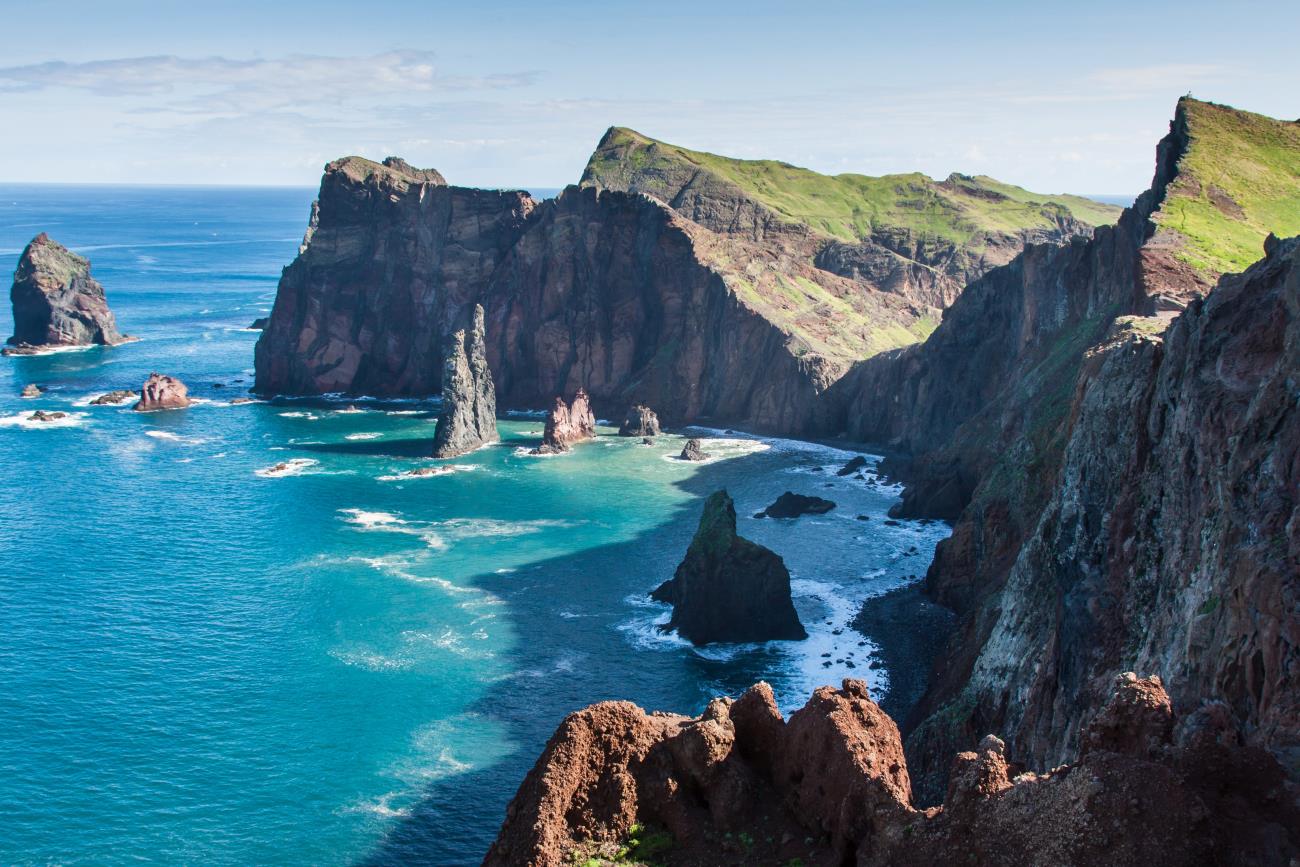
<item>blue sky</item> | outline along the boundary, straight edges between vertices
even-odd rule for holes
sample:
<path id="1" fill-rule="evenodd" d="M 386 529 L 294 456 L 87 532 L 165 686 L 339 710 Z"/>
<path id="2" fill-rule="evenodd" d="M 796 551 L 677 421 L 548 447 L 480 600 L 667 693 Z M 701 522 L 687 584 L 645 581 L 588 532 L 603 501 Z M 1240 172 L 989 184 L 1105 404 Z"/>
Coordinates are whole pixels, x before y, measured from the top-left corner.
<path id="1" fill-rule="evenodd" d="M 0 0 L 5 47 L 0 50 L 0 105 L 7 131 L 0 139 L 0 181 L 261 184 L 315 184 L 325 161 L 351 152 L 377 158 L 395 152 L 417 165 L 437 167 L 452 183 L 482 186 L 560 186 L 575 181 L 604 128 L 617 123 L 689 147 L 744 157 L 773 157 L 827 172 L 985 173 L 1044 192 L 1132 193 L 1148 186 L 1155 149 L 1179 95 L 1186 93 L 1279 117 L 1300 117 L 1300 20 L 1290 3 L 926 3 L 490 2 L 279 0 L 197 3 L 71 1 L 54 5 Z"/>

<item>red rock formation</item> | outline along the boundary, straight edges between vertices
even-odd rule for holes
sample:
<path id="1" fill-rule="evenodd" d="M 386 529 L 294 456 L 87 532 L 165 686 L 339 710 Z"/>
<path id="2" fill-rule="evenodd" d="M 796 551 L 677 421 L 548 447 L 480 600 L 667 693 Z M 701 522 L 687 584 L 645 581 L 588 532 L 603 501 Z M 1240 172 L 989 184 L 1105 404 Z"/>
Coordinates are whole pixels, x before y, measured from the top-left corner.
<path id="1" fill-rule="evenodd" d="M 192 405 L 188 395 L 188 390 L 184 383 L 173 377 L 152 372 L 141 388 L 140 399 L 133 407 L 133 411 L 144 412 L 184 408 Z"/>
<path id="2" fill-rule="evenodd" d="M 796 858 L 806 865 L 1077 865 L 1274 865 L 1300 855 L 1300 810 L 1276 763 L 1264 752 L 1219 742 L 1195 725 L 1184 725 L 1187 736 L 1174 740 L 1174 715 L 1159 679 L 1125 675 L 1116 681 L 1111 699 L 1083 740 L 1090 746 L 1077 762 L 1041 775 L 1015 776 L 998 737 L 985 737 L 976 750 L 956 755 L 945 805 L 929 810 L 914 809 L 901 739 L 894 723 L 870 700 L 864 683 L 846 679 L 841 690 L 823 687 L 785 723 L 766 684 L 757 684 L 738 700 L 714 699 L 700 718 L 647 713 L 626 702 L 599 703 L 565 719 L 509 806 L 501 833 L 485 859 L 486 867 L 544 867 L 570 863 L 595 843 L 623 842 L 639 824 L 671 834 L 671 845 L 655 859 L 671 865 L 785 864 Z"/>
<path id="3" fill-rule="evenodd" d="M 115 319 L 108 306 L 103 286 L 90 275 L 90 263 L 42 233 L 30 242 L 20 257 L 11 289 L 15 333 L 8 340 L 15 353 L 29 352 L 52 346 L 114 345 L 130 339 L 117 330 Z"/>
<path id="4" fill-rule="evenodd" d="M 575 394 L 572 404 L 566 404 L 562 397 L 556 397 L 554 406 L 548 414 L 545 427 L 542 444 L 532 453 L 546 455 L 569 451 L 574 443 L 593 438 L 595 434 L 595 420 L 586 391 L 580 387 Z"/>
<path id="5" fill-rule="evenodd" d="M 619 430 L 619 436 L 628 437 L 651 437 L 658 436 L 661 432 L 659 421 L 655 412 L 649 407 L 638 403 L 630 408 Z"/>

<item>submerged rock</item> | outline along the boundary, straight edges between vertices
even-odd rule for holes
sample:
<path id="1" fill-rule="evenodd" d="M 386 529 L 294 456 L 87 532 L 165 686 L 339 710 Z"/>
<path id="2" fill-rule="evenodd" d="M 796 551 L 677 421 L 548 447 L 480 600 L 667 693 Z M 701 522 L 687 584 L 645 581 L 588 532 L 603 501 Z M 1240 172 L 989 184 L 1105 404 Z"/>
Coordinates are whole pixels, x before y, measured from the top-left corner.
<path id="1" fill-rule="evenodd" d="M 646 406 L 638 404 L 630 408 L 626 417 L 619 430 L 619 435 L 626 437 L 652 437 L 660 434 L 661 430 L 658 418 L 654 411 Z"/>
<path id="2" fill-rule="evenodd" d="M 11 299 L 13 307 L 14 333 L 8 340 L 12 354 L 32 353 L 46 347 L 101 345 L 114 345 L 130 339 L 118 332 L 114 316 L 108 307 L 103 286 L 90 275 L 90 263 L 42 233 L 32 240 L 20 257 L 11 288 Z"/>
<path id="3" fill-rule="evenodd" d="M 709 454 L 703 451 L 701 447 L 701 441 L 698 439 L 689 439 L 683 448 L 679 456 L 679 460 L 692 461 L 702 461 L 708 458 Z"/>
<path id="4" fill-rule="evenodd" d="M 67 417 L 67 413 L 57 411 L 49 412 L 38 410 L 27 417 L 27 420 L 33 421 L 46 422 L 62 419 Z"/>
<path id="5" fill-rule="evenodd" d="M 685 557 L 672 578 L 651 593 L 652 598 L 675 606 L 668 626 L 696 645 L 718 642 L 756 642 L 780 639 L 797 641 L 808 637 L 792 604 L 789 573 L 781 557 L 770 550 L 737 535 L 734 503 L 726 491 L 721 489 L 706 499 L 699 526 Z"/>
<path id="6" fill-rule="evenodd" d="M 192 402 L 188 395 L 188 390 L 184 383 L 172 376 L 152 373 L 143 385 L 140 394 L 140 399 L 133 407 L 134 411 L 141 412 L 187 408 Z"/>
<path id="7" fill-rule="evenodd" d="M 114 405 L 119 404 L 136 397 L 136 392 L 129 390 L 114 390 L 98 396 L 90 401 L 90 405 L 100 406 L 105 405 Z"/>
<path id="8" fill-rule="evenodd" d="M 556 397 L 554 406 L 548 414 L 542 444 L 531 452 L 534 454 L 557 454 L 568 451 L 574 443 L 595 437 L 595 418 L 590 406 L 588 396 L 584 389 L 578 388 L 572 403 L 566 405 L 562 397 Z"/>
<path id="9" fill-rule="evenodd" d="M 782 494 L 763 512 L 755 517 L 786 518 L 796 518 L 806 514 L 824 514 L 836 508 L 836 503 L 819 497 L 802 495 L 787 491 Z"/>
<path id="10" fill-rule="evenodd" d="M 495 390 L 484 347 L 484 313 L 481 305 L 475 305 L 471 330 L 457 330 L 448 342 L 443 371 L 443 401 L 435 435 L 433 458 L 449 458 L 464 454 L 499 439 L 496 423 Z"/>
<path id="11" fill-rule="evenodd" d="M 28 384 L 23 389 L 21 393 L 21 398 L 38 398 L 42 393 L 42 388 L 34 384 Z"/>

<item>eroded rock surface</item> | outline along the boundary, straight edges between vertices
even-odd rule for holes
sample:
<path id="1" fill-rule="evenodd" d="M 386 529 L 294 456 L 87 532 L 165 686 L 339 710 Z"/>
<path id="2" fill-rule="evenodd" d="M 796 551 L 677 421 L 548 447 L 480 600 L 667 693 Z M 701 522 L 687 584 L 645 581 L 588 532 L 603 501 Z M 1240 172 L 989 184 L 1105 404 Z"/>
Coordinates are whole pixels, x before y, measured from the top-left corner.
<path id="1" fill-rule="evenodd" d="M 824 514 L 836 508 L 836 503 L 820 497 L 804 495 L 786 491 L 779 496 L 776 500 L 763 511 L 754 516 L 781 519 L 788 518 L 796 518 L 806 514 Z"/>
<path id="2" fill-rule="evenodd" d="M 691 438 L 684 444 L 683 448 L 678 457 L 680 460 L 697 462 L 706 460 L 710 455 L 704 451 L 700 440 L 695 438 Z"/>
<path id="3" fill-rule="evenodd" d="M 188 395 L 188 389 L 184 383 L 172 376 L 152 372 L 141 388 L 139 401 L 133 406 L 133 411 L 144 412 L 187 408 L 192 402 Z"/>
<path id="4" fill-rule="evenodd" d="M 467 453 L 499 439 L 496 422 L 495 389 L 484 349 L 484 313 L 481 305 L 474 306 L 471 328 L 458 330 L 449 340 L 443 371 L 443 398 L 435 435 L 433 458 L 448 458 Z"/>
<path id="5" fill-rule="evenodd" d="M 8 340 L 10 346 L 31 351 L 46 347 L 98 345 L 115 345 L 128 339 L 117 330 L 115 319 L 108 306 L 103 286 L 90 275 L 90 262 L 41 233 L 30 242 L 20 257 L 11 288 L 11 299 L 13 307 L 14 333 Z"/>
<path id="6" fill-rule="evenodd" d="M 570 450 L 573 444 L 595 437 L 595 418 L 587 395 L 584 389 L 579 387 L 571 404 L 566 404 L 562 397 L 556 397 L 554 405 L 547 416 L 542 443 L 533 453 L 543 455 L 563 453 Z"/>
<path id="7" fill-rule="evenodd" d="M 646 406 L 638 404 L 631 407 L 619 430 L 619 435 L 626 437 L 651 437 L 658 436 L 661 432 L 659 421 L 657 416 L 653 410 Z"/>
<path id="8" fill-rule="evenodd" d="M 651 593 L 653 598 L 673 605 L 673 616 L 665 628 L 674 630 L 696 645 L 718 642 L 755 642 L 773 640 L 800 640 L 808 637 L 791 602 L 789 573 L 779 555 L 737 535 L 735 505 L 725 490 L 715 492 L 706 499 L 698 528 L 685 557 L 673 577 Z"/>

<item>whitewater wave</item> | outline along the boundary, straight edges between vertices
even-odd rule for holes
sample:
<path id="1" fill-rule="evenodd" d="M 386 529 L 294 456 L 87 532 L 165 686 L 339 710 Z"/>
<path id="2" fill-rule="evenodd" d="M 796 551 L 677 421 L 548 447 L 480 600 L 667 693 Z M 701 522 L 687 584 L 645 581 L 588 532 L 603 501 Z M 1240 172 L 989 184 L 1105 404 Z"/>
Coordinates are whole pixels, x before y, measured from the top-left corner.
<path id="1" fill-rule="evenodd" d="M 152 429 L 144 431 L 145 435 L 157 439 L 184 444 L 195 445 L 207 442 L 204 438 L 189 436 L 185 436 L 168 431 Z"/>
<path id="2" fill-rule="evenodd" d="M 287 411 L 278 413 L 279 417 L 290 418 L 299 418 L 311 421 L 319 420 L 320 416 L 310 412 L 298 411 Z"/>
<path id="3" fill-rule="evenodd" d="M 304 458 L 294 458 L 253 472 L 257 475 L 264 478 L 278 478 L 290 476 L 302 475 L 320 464 L 316 460 Z"/>
<path id="4" fill-rule="evenodd" d="M 30 418 L 32 411 L 24 411 L 12 415 L 0 417 L 0 427 L 10 427 L 28 430 L 61 429 L 84 427 L 88 422 L 89 417 L 87 413 L 73 412 L 66 413 L 60 418 L 43 421 Z"/>
<path id="5" fill-rule="evenodd" d="M 384 435 L 378 432 L 360 432 L 345 435 L 344 439 L 351 441 L 364 441 L 378 439 Z"/>
<path id="6" fill-rule="evenodd" d="M 443 551 L 455 543 L 467 539 L 508 538 L 537 533 L 550 528 L 574 527 L 575 522 L 556 519 L 541 519 L 514 521 L 486 518 L 457 518 L 444 521 L 410 521 L 393 513 L 341 508 L 340 513 L 345 521 L 361 531 L 385 532 L 411 535 L 420 538 L 429 549 Z"/>
<path id="7" fill-rule="evenodd" d="M 480 469 L 480 465 L 461 465 L 457 464 L 414 469 L 395 474 L 378 475 L 375 480 L 385 482 L 410 481 L 449 475 L 461 472 L 474 471 Z"/>

